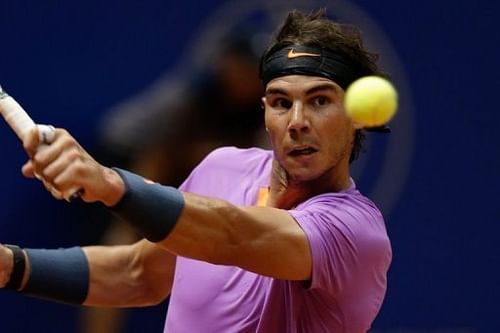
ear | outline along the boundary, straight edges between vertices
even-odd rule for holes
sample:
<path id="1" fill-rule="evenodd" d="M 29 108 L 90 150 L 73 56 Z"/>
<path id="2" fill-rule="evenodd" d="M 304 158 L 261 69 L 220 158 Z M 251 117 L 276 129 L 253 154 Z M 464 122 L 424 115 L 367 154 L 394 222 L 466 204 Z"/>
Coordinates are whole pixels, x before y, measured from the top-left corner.
<path id="1" fill-rule="evenodd" d="M 261 109 L 265 110 L 263 109 L 265 109 L 266 101 L 266 97 L 262 97 L 261 100 L 261 105 L 260 103 Z"/>

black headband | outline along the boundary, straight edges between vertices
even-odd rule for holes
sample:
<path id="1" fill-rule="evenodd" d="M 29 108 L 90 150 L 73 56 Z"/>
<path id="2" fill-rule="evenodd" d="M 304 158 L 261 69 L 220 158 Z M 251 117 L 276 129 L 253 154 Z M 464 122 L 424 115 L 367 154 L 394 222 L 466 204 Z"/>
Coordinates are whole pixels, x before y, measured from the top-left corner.
<path id="1" fill-rule="evenodd" d="M 291 45 L 280 49 L 265 56 L 261 65 L 261 78 L 265 86 L 274 78 L 289 75 L 304 75 L 324 77 L 333 81 L 345 90 L 353 81 L 362 76 L 356 70 L 355 66 L 351 64 L 348 60 L 341 56 L 328 50 L 321 48 L 310 47 L 299 45 Z"/>
<path id="2" fill-rule="evenodd" d="M 304 75 L 324 77 L 331 80 L 336 83 L 345 90 L 351 83 L 365 75 L 358 70 L 356 70 L 356 66 L 340 55 L 328 50 L 321 48 L 310 47 L 299 45 L 290 45 L 265 55 L 261 62 L 260 75 L 263 84 L 266 85 L 275 78 L 288 75 Z M 369 131 L 387 133 L 391 131 L 387 125 L 373 127 L 364 129 Z"/>

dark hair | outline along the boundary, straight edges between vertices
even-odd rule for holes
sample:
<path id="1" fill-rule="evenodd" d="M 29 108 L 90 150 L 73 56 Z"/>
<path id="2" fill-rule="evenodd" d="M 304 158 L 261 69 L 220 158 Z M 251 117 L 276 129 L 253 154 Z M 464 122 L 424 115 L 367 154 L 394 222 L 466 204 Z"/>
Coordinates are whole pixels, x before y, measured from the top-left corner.
<path id="1" fill-rule="evenodd" d="M 343 58 L 348 60 L 351 67 L 358 77 L 372 75 L 385 76 L 383 73 L 379 72 L 377 64 L 378 55 L 365 50 L 363 44 L 360 31 L 353 26 L 339 23 L 329 20 L 324 9 L 319 10 L 308 14 L 295 10 L 290 12 L 281 26 L 269 47 L 265 50 L 261 58 L 261 70 L 264 60 L 275 52 L 285 47 L 293 45 L 299 45 L 324 49 L 337 54 Z M 351 154 L 349 162 L 354 161 L 362 150 L 365 137 L 364 131 L 360 129 L 356 131 Z"/>

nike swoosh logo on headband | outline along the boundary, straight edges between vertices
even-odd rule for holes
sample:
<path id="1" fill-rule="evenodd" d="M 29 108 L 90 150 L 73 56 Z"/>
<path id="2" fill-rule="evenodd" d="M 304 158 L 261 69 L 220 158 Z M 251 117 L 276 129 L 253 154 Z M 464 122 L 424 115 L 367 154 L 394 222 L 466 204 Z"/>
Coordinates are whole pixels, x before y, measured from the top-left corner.
<path id="1" fill-rule="evenodd" d="M 294 48 L 293 50 L 292 48 L 288 53 L 287 57 L 289 58 L 287 59 L 292 59 L 294 58 L 306 56 L 313 57 L 319 57 L 322 55 L 314 53 L 299 52 L 295 52 Z"/>

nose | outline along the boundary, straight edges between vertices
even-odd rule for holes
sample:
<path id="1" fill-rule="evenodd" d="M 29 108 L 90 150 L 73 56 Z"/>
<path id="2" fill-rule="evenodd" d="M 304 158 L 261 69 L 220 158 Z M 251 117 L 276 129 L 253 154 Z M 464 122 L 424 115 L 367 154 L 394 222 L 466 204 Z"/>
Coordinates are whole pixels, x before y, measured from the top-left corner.
<path id="1" fill-rule="evenodd" d="M 288 128 L 289 131 L 294 132 L 301 132 L 306 131 L 309 127 L 309 121 L 305 113 L 305 109 L 303 103 L 297 102 L 293 104 L 290 114 L 290 118 Z"/>

